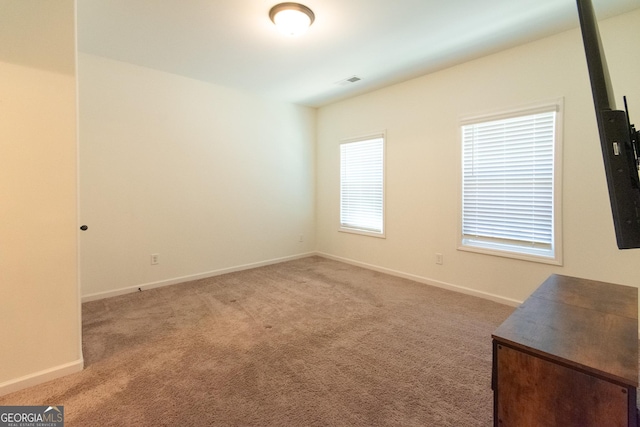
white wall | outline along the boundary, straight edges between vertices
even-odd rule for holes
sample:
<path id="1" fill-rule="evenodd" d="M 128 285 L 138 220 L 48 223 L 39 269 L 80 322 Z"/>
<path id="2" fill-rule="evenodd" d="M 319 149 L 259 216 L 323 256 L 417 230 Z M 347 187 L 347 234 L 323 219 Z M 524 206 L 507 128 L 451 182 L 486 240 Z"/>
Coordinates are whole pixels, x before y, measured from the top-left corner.
<path id="1" fill-rule="evenodd" d="M 76 102 L 74 0 L 34 0 L 27 2 L 3 0 L 0 4 L 0 186 L 0 387 L 1 395 L 41 381 L 82 369 L 79 295 L 77 273 L 77 181 Z"/>
<path id="2" fill-rule="evenodd" d="M 80 53 L 79 60 L 81 222 L 90 228 L 81 235 L 81 268 L 82 294 L 88 299 L 116 294 L 120 291 L 171 283 L 307 253 L 314 249 L 315 137 L 315 110 L 268 100 L 245 93 L 187 78 L 87 54 Z M 160 264 L 151 266 L 149 255 L 159 253 Z"/>
<path id="3" fill-rule="evenodd" d="M 390 270 L 444 286 L 455 286 L 508 301 L 523 301 L 551 272 L 639 286 L 640 250 L 619 251 L 616 246 L 582 40 L 577 29 L 371 93 L 321 108 L 318 113 L 317 182 L 317 250 L 325 254 Z M 458 120 L 464 116 L 493 112 L 560 97 L 564 99 L 563 235 L 565 266 L 559 267 L 461 251 L 457 250 L 459 184 L 460 180 Z M 338 144 L 341 139 L 387 129 L 386 198 L 386 240 L 338 232 L 339 198 L 339 163 Z M 601 32 L 619 105 L 625 93 L 631 102 L 631 118 L 640 123 L 640 56 L 634 55 L 640 39 L 639 10 L 601 22 Z M 444 254 L 444 265 L 435 265 L 435 252 Z"/>

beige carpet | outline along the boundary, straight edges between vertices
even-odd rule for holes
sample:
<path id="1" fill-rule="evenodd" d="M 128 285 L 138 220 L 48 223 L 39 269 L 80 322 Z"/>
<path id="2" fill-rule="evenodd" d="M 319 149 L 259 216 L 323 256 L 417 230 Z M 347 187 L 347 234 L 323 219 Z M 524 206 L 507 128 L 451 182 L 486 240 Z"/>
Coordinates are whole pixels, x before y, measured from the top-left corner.
<path id="1" fill-rule="evenodd" d="M 512 312 L 513 308 L 317 257 L 304 259 L 83 304 L 84 355 L 87 368 L 82 372 L 0 398 L 0 405 L 65 405 L 66 426 L 490 426 L 492 422 L 491 359 L 491 332 Z"/>

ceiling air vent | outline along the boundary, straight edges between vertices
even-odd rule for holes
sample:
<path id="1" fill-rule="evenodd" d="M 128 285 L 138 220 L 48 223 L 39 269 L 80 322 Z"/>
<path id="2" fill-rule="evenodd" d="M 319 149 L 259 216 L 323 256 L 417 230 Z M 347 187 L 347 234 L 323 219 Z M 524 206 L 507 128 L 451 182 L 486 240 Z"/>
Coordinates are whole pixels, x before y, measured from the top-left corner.
<path id="1" fill-rule="evenodd" d="M 353 76 L 346 79 L 336 82 L 337 85 L 344 86 L 354 83 L 361 80 L 362 79 L 356 76 Z"/>

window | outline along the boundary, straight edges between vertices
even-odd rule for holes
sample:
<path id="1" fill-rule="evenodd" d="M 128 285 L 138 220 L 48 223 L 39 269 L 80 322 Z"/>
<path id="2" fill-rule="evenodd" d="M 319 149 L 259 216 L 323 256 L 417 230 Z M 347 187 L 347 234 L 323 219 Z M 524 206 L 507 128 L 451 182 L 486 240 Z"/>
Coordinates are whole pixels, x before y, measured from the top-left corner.
<path id="1" fill-rule="evenodd" d="M 553 104 L 504 115 L 472 119 L 462 122 L 462 176 L 461 249 L 557 264 L 561 264 L 560 221 L 560 134 L 561 99 Z"/>
<path id="2" fill-rule="evenodd" d="M 384 133 L 354 140 L 345 141 L 340 144 L 340 231 L 344 231 L 370 235 L 384 238 Z"/>

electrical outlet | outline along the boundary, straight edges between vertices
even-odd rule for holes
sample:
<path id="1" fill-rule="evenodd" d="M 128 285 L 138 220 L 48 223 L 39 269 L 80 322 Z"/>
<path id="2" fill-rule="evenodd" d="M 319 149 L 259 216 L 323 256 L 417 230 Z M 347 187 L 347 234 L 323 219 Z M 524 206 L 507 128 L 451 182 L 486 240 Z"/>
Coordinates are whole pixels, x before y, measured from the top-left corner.
<path id="1" fill-rule="evenodd" d="M 441 265 L 443 264 L 443 254 L 441 253 L 436 253 L 435 256 L 435 260 L 436 264 Z"/>
<path id="2" fill-rule="evenodd" d="M 159 254 L 151 254 L 151 265 L 155 265 L 159 264 Z"/>
<path id="3" fill-rule="evenodd" d="M 299 236 L 299 242 L 303 242 L 304 241 L 304 237 L 301 233 Z"/>

